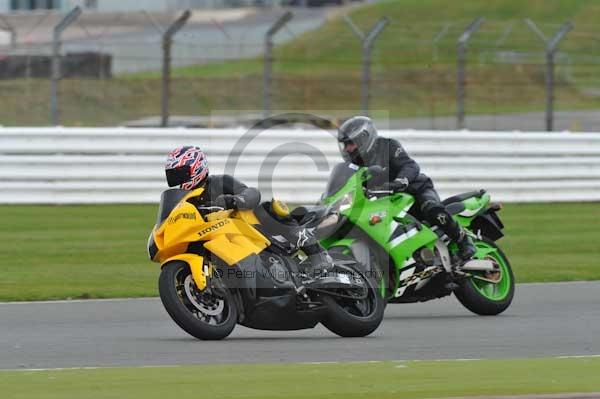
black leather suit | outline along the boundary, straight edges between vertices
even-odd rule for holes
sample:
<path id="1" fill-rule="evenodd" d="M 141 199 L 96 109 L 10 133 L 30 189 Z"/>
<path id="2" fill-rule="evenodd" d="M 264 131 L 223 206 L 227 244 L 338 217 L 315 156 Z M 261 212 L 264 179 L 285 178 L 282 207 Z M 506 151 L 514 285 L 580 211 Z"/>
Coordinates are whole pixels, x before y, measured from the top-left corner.
<path id="1" fill-rule="evenodd" d="M 361 159 L 357 160 L 360 166 L 369 166 L 378 165 L 385 169 L 385 180 L 391 182 L 397 179 L 407 178 L 408 182 L 407 192 L 415 197 L 419 215 L 431 225 L 438 226 L 452 241 L 460 241 L 462 237 L 462 230 L 443 205 L 431 179 L 424 174 L 420 173 L 420 168 L 416 161 L 411 158 L 398 141 L 382 137 L 378 137 L 372 150 Z"/>
<path id="2" fill-rule="evenodd" d="M 247 186 L 243 183 L 229 175 L 210 175 L 207 180 L 204 186 L 205 191 L 197 200 L 196 206 L 214 204 L 217 198 L 223 195 L 234 195 L 237 197 L 236 206 L 239 209 L 254 209 L 260 202 L 261 196 L 259 190 Z"/>

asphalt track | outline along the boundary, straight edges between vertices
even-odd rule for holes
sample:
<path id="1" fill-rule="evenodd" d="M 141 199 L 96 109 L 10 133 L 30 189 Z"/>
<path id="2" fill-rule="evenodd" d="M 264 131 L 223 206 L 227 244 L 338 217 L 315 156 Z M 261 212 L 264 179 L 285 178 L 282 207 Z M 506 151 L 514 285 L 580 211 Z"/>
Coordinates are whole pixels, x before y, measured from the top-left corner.
<path id="1" fill-rule="evenodd" d="M 533 284 L 518 286 L 514 303 L 505 314 L 497 317 L 479 317 L 467 312 L 453 297 L 422 304 L 388 306 L 385 319 L 379 330 L 370 337 L 353 339 L 338 338 L 322 327 L 311 330 L 292 332 L 272 332 L 251 330 L 238 326 L 227 340 L 219 342 L 201 342 L 186 335 L 170 320 L 158 299 L 148 299 L 39 303 L 0 304 L 0 369 L 120 366 L 141 366 L 210 363 L 257 363 L 479 358 L 507 358 L 600 355 L 600 282 L 586 283 Z"/>

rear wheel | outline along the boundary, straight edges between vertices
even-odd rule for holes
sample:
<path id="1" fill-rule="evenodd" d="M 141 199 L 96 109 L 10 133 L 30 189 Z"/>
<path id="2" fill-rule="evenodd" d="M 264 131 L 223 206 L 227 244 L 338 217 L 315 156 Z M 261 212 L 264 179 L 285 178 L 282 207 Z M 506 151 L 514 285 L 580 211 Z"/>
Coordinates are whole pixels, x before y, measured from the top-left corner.
<path id="1" fill-rule="evenodd" d="M 480 259 L 490 260 L 494 263 L 496 270 L 492 272 L 471 272 L 472 276 L 463 281 L 459 289 L 455 291 L 456 297 L 466 308 L 475 313 L 481 315 L 496 315 L 501 313 L 509 307 L 513 299 L 515 286 L 515 279 L 508 259 L 499 247 L 493 241 L 486 239 L 475 241 L 476 246 L 480 252 L 485 253 Z"/>
<path id="2" fill-rule="evenodd" d="M 190 269 L 187 263 L 177 261 L 168 263 L 163 267 L 159 279 L 159 291 L 161 300 L 170 317 L 187 333 L 201 340 L 218 340 L 228 337 L 233 330 L 237 322 L 238 313 L 231 294 L 217 276 L 212 277 L 210 281 L 210 287 L 202 291 L 197 288 L 193 280 Z"/>
<path id="3" fill-rule="evenodd" d="M 336 334 L 343 337 L 361 337 L 369 335 L 376 330 L 384 318 L 385 301 L 381 294 L 377 283 L 374 278 L 355 268 L 345 266 L 341 268 L 336 267 L 338 272 L 349 273 L 363 282 L 363 288 L 359 290 L 355 289 L 340 289 L 335 292 L 339 295 L 322 295 L 322 302 L 328 307 L 328 316 L 321 322 L 325 327 Z M 344 256 L 344 260 L 354 260 L 352 257 Z M 339 259 L 340 255 L 336 253 L 333 258 Z"/>

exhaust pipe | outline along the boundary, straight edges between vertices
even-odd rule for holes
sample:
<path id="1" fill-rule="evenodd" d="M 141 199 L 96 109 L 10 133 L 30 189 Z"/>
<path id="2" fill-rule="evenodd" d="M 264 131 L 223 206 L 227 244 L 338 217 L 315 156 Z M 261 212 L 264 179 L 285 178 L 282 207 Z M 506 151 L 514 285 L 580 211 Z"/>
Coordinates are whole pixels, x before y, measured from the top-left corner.
<path id="1" fill-rule="evenodd" d="M 468 271 L 495 271 L 499 270 L 491 260 L 479 260 L 475 259 L 477 260 L 472 260 L 464 264 L 459 270 Z"/>

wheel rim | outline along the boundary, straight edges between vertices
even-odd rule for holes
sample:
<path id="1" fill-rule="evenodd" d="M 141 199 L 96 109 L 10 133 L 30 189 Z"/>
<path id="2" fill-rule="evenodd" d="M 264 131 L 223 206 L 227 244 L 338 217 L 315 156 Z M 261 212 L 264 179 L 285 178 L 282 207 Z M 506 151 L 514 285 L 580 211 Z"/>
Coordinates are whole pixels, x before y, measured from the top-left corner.
<path id="1" fill-rule="evenodd" d="M 191 274 L 188 268 L 182 268 L 175 274 L 174 282 L 178 298 L 188 311 L 199 320 L 207 324 L 217 326 L 225 324 L 229 317 L 229 309 L 227 299 L 224 295 L 218 295 L 215 288 L 208 290 L 201 291 L 196 287 Z M 218 282 L 217 278 L 212 281 Z"/>
<path id="2" fill-rule="evenodd" d="M 494 250 L 480 259 L 493 261 L 498 271 L 493 273 L 487 272 L 473 272 L 474 276 L 470 278 L 471 283 L 478 293 L 487 299 L 493 301 L 502 301 L 509 295 L 512 283 L 508 263 L 497 248 L 484 242 L 476 242 L 477 249 Z M 479 278 L 484 278 L 488 280 L 496 281 L 497 282 L 485 281 Z"/>
<path id="3" fill-rule="evenodd" d="M 363 276 L 359 274 L 355 274 L 365 283 L 363 289 L 359 291 L 355 290 L 339 290 L 341 294 L 346 297 L 338 297 L 332 296 L 336 303 L 347 313 L 353 316 L 364 318 L 371 316 L 375 310 L 377 305 L 377 297 L 378 291 L 375 287 L 371 287 L 367 279 Z M 355 296 L 361 299 L 351 299 L 350 296 Z"/>

